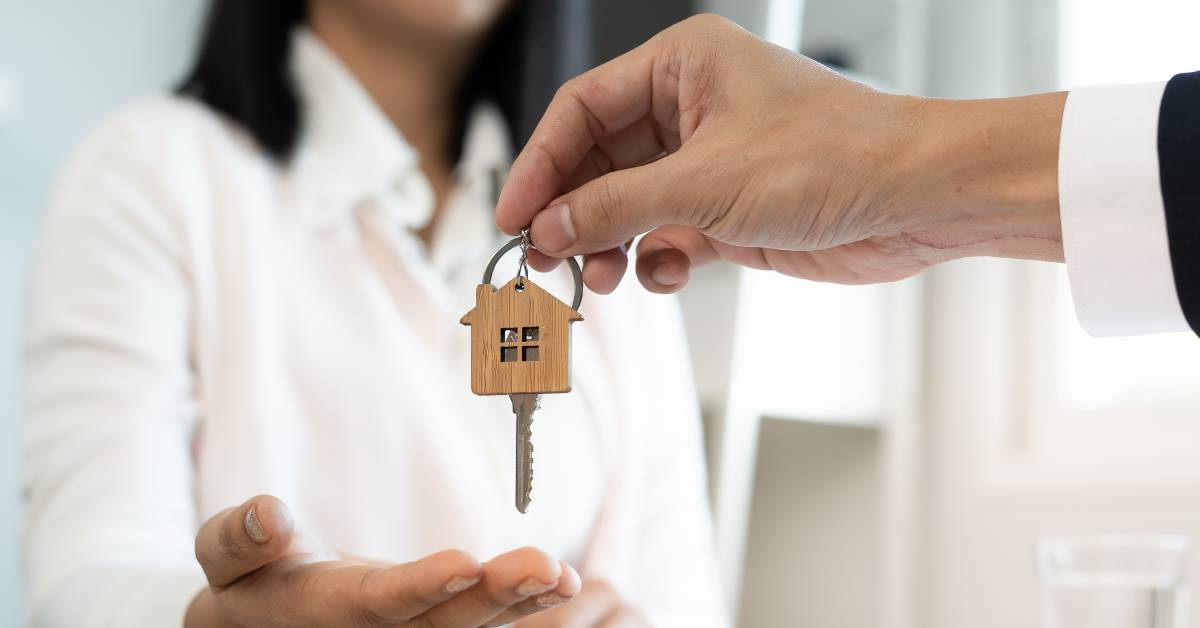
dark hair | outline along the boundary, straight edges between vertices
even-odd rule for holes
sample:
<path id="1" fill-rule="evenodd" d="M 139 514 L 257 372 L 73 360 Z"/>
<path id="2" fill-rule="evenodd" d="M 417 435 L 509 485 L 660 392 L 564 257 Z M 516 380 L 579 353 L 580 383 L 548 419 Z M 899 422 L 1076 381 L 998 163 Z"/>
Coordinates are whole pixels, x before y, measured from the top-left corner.
<path id="1" fill-rule="evenodd" d="M 300 104 L 288 71 L 292 30 L 307 19 L 307 0 L 212 0 L 196 63 L 178 88 L 178 93 L 194 98 L 244 127 L 267 153 L 284 162 L 289 158 L 298 138 Z M 578 26 L 579 0 L 518 0 L 493 28 L 464 81 L 450 154 L 457 160 L 471 106 L 484 100 L 493 102 L 505 116 L 515 146 L 522 146 L 556 87 L 568 77 L 584 69 L 590 56 L 590 39 Z"/>

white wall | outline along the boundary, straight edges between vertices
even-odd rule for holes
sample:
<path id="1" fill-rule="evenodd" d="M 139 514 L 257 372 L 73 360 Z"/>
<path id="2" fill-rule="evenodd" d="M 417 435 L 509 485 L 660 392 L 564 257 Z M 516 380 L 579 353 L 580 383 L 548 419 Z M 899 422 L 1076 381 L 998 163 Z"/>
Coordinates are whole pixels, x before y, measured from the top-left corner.
<path id="1" fill-rule="evenodd" d="M 178 78 L 190 56 L 204 0 L 115 0 L 92 2 L 85 0 L 0 0 L 0 252 L 0 451 L 0 626 L 20 626 L 22 595 L 19 576 L 20 464 L 19 338 L 25 277 L 37 229 L 39 211 L 62 159 L 83 134 L 100 116 L 129 100 L 166 87 Z"/>

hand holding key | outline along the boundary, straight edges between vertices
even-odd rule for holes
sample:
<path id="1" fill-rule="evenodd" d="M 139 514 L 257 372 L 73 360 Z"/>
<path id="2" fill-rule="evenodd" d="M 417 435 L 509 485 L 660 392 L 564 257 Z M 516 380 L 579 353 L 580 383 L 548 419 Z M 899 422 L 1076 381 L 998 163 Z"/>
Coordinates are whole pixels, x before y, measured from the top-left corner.
<path id="1" fill-rule="evenodd" d="M 611 293 L 626 270 L 625 245 L 640 233 L 636 271 L 643 286 L 654 292 L 674 292 L 686 285 L 691 267 L 719 259 L 816 280 L 849 283 L 888 281 L 918 273 L 933 264 L 971 254 L 1062 260 L 1057 181 L 1058 142 L 1064 93 L 1005 99 L 960 101 L 916 98 L 883 93 L 845 78 L 804 57 L 761 40 L 721 17 L 695 16 L 663 31 L 640 47 L 570 81 L 561 88 L 513 165 L 495 212 L 497 225 L 509 234 L 528 227 L 538 252 L 529 259 L 535 269 L 547 271 L 555 258 L 586 254 L 584 279 L 593 292 Z"/>
<path id="2" fill-rule="evenodd" d="M 258 496 L 235 508 L 220 512 L 203 525 L 196 539 L 196 555 L 211 585 L 194 599 L 187 612 L 184 628 L 232 628 L 251 625 L 256 628 L 335 627 L 370 625 L 470 628 L 506 624 L 571 600 L 581 588 L 579 575 L 569 566 L 529 547 L 504 554 L 482 564 L 462 551 L 446 550 L 410 563 L 394 564 L 341 557 L 296 526 L 286 505 L 271 496 Z"/>

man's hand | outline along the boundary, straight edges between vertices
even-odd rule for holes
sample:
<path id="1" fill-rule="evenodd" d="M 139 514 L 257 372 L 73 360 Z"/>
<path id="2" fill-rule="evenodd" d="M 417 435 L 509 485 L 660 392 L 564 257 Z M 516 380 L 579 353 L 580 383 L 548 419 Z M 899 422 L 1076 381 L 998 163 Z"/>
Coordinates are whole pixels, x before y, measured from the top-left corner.
<path id="1" fill-rule="evenodd" d="M 584 581 L 582 590 L 570 604 L 530 617 L 518 623 L 515 628 L 647 628 L 648 624 L 637 611 L 624 604 L 616 590 L 605 581 L 597 580 Z"/>
<path id="2" fill-rule="evenodd" d="M 496 209 L 496 223 L 509 234 L 531 225 L 532 242 L 542 254 L 531 255 L 531 264 L 544 271 L 567 255 L 588 254 L 583 280 L 596 292 L 612 291 L 626 269 L 625 248 L 634 236 L 649 232 L 638 244 L 637 276 L 650 291 L 671 292 L 683 287 L 692 266 L 720 259 L 822 281 L 861 283 L 896 280 L 919 272 L 932 264 L 972 254 L 1060 260 L 1062 256 L 1057 197 L 1057 148 L 1064 94 L 986 101 L 929 100 L 885 94 L 849 80 L 801 56 L 762 41 L 721 17 L 699 16 L 670 27 L 640 47 L 563 85 L 516 161 Z"/>
<path id="3" fill-rule="evenodd" d="M 464 552 L 448 550 L 402 565 L 340 558 L 295 528 L 289 509 L 271 496 L 258 496 L 238 507 L 221 512 L 204 524 L 196 538 L 196 554 L 211 586 L 196 597 L 187 612 L 185 628 L 290 627 L 403 626 L 471 628 L 506 624 L 568 601 L 580 591 L 579 575 L 569 566 L 533 548 L 518 549 L 481 564 Z"/>

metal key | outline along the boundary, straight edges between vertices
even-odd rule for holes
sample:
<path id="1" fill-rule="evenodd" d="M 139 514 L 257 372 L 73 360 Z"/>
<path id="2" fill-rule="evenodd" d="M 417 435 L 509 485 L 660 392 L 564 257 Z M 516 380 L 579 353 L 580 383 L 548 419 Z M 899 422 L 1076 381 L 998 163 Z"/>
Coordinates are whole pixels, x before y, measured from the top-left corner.
<path id="1" fill-rule="evenodd" d="M 533 466 L 532 421 L 534 411 L 540 408 L 541 394 L 530 393 L 509 394 L 516 419 L 515 442 L 516 473 L 515 478 L 515 506 L 520 513 L 525 514 L 531 501 Z"/>

